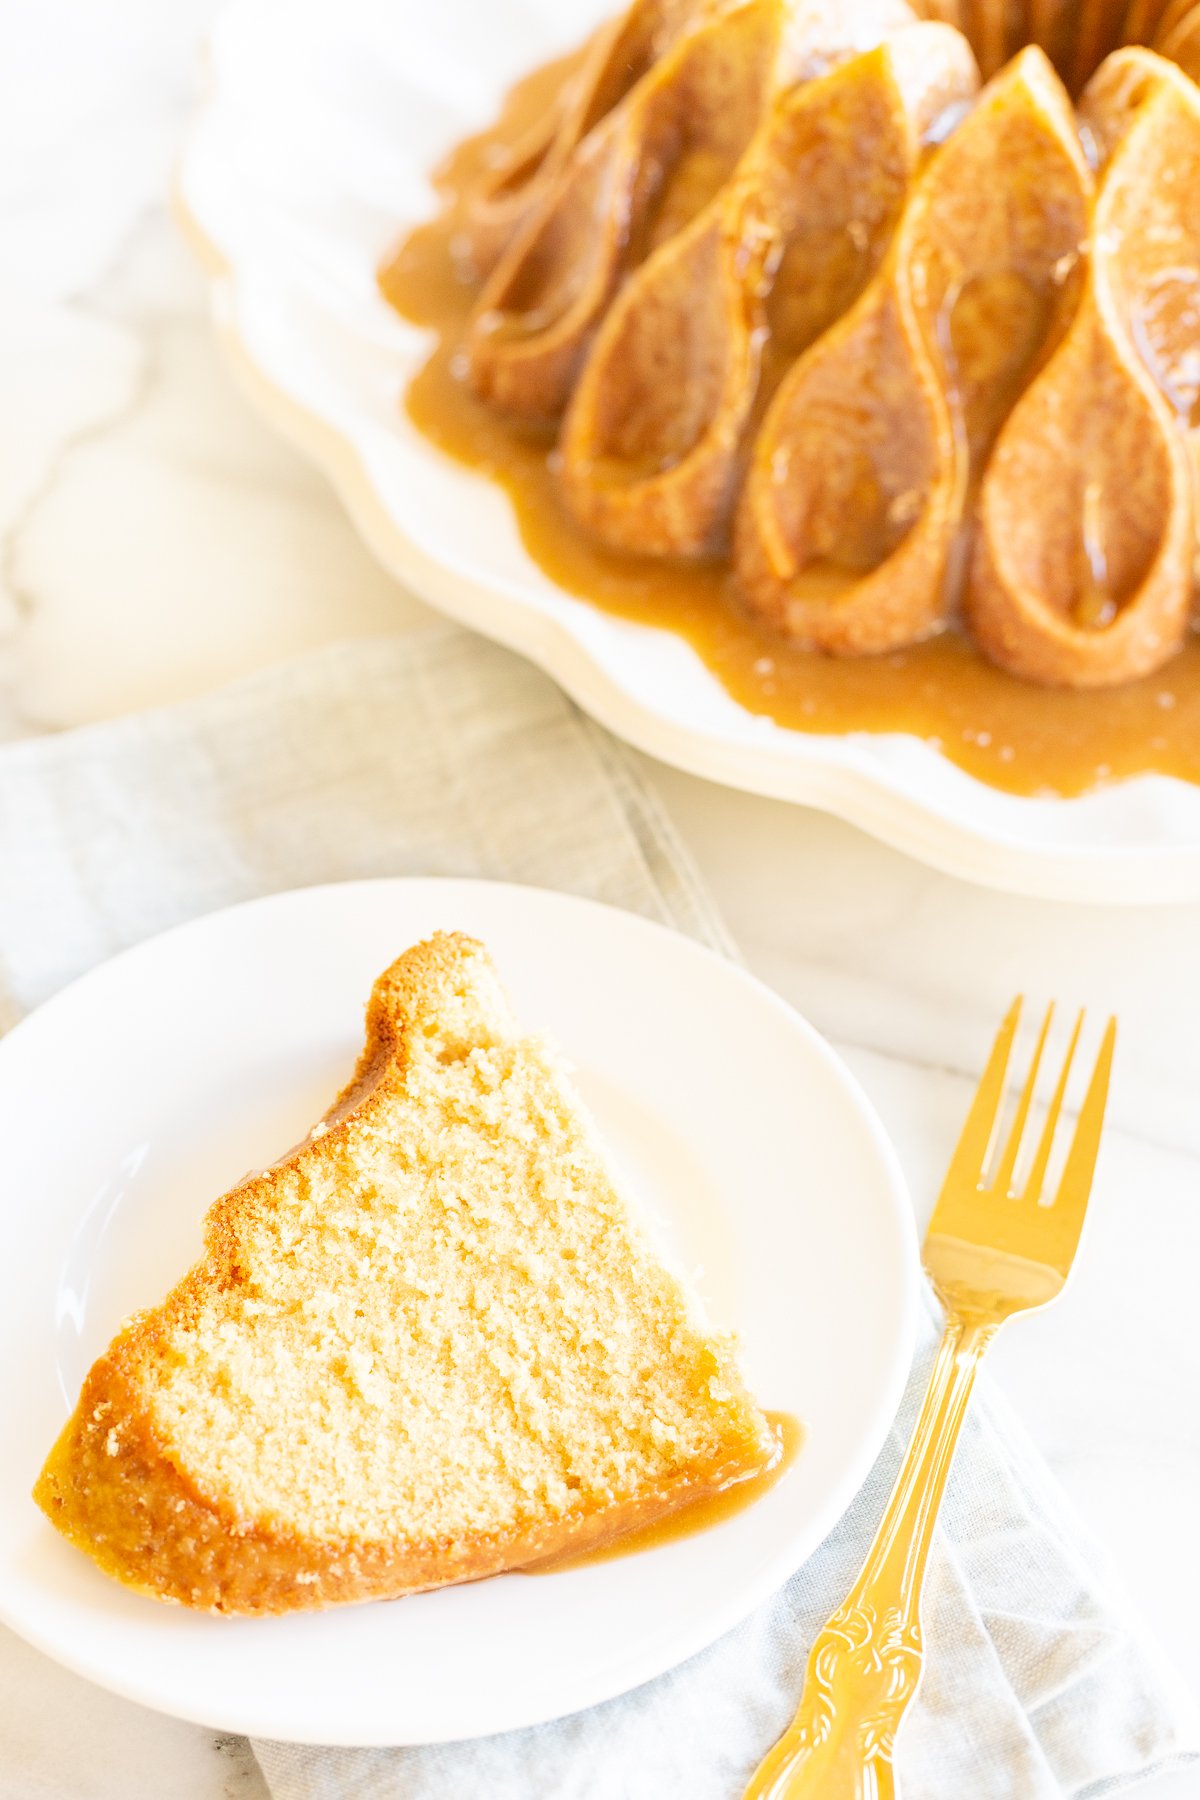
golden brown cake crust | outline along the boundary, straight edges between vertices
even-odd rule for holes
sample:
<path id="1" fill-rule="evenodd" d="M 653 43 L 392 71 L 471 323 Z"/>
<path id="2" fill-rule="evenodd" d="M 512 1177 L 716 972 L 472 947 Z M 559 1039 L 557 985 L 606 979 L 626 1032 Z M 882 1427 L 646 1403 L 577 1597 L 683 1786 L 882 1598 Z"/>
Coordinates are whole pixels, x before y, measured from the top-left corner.
<path id="1" fill-rule="evenodd" d="M 534 1533 L 500 1538 L 460 1537 L 453 1543 L 412 1544 L 320 1541 L 245 1523 L 219 1498 L 202 1495 L 172 1461 L 122 1374 L 118 1352 L 98 1359 L 85 1383 L 80 1402 L 49 1457 L 33 1495 L 56 1527 L 108 1573 L 149 1595 L 219 1614 L 266 1615 L 367 1600 L 395 1598 L 596 1547 L 762 1471 L 769 1458 L 762 1455 L 689 1470 L 650 1494 L 640 1494 L 589 1516 L 581 1512 Z M 119 1449 L 108 1448 L 115 1420 L 119 1422 Z"/>
<path id="2" fill-rule="evenodd" d="M 310 1536 L 240 1516 L 226 1494 L 203 1492 L 161 1437 L 137 1377 L 147 1355 L 166 1348 L 172 1327 L 195 1317 L 207 1296 L 242 1282 L 238 1259 L 239 1230 L 257 1209 L 270 1206 L 281 1171 L 333 1164 L 344 1135 L 370 1130 L 394 1086 L 403 1085 L 411 1035 L 439 989 L 449 993 L 487 953 L 470 938 L 440 934 L 401 957 L 375 984 L 367 1011 L 366 1042 L 353 1077 L 310 1137 L 267 1170 L 249 1176 L 210 1208 L 205 1227 L 205 1254 L 159 1306 L 135 1316 L 88 1372 L 78 1404 L 39 1476 L 33 1496 L 58 1529 L 109 1573 L 150 1595 L 217 1613 L 268 1614 L 406 1594 L 588 1549 L 764 1470 L 776 1451 L 768 1426 L 745 1395 L 755 1421 L 737 1442 L 731 1434 L 717 1454 L 674 1471 L 669 1479 L 598 1508 L 580 1508 L 526 1529 L 493 1534 L 456 1532 L 452 1539 L 423 1541 L 398 1533 L 382 1541 Z M 744 1394 L 731 1362 L 721 1378 Z"/>

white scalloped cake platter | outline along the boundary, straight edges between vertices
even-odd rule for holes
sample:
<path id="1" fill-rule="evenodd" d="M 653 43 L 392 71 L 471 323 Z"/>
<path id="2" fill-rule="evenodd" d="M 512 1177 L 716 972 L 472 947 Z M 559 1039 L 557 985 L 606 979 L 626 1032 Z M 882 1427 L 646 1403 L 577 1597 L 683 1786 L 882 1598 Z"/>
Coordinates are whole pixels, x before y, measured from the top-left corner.
<path id="1" fill-rule="evenodd" d="M 0 1620 L 74 1671 L 139 1702 L 209 1726 L 287 1741 L 371 1745 L 438 1742 L 511 1730 L 590 1706 L 652 1678 L 710 1644 L 783 1584 L 842 1517 L 883 1445 L 906 1381 L 920 1298 L 916 1234 L 898 1162 L 868 1101 L 832 1049 L 778 997 L 733 964 L 658 924 L 572 896 L 490 882 L 394 878 L 288 892 L 204 916 L 114 958 L 53 998 L 0 1041 L 0 1361 L 17 1375 L 0 1385 Z M 361 1045 L 363 1007 L 373 979 L 404 947 L 438 929 L 463 929 L 486 941 L 522 1019 L 563 1046 L 618 1176 L 696 1283 L 717 1324 L 738 1334 L 743 1371 L 762 1402 L 802 1421 L 800 1453 L 755 1504 L 699 1533 L 620 1557 L 531 1579 L 516 1573 L 386 1603 L 260 1618 L 221 1618 L 155 1602 L 112 1581 L 50 1528 L 29 1492 L 91 1363 L 132 1310 L 155 1302 L 199 1254 L 203 1213 L 218 1193 L 301 1138 L 345 1080 Z"/>
<path id="2" fill-rule="evenodd" d="M 375 270 L 403 230 L 435 209 L 427 173 L 455 141 L 493 116 L 504 90 L 526 70 L 580 40 L 613 0 L 271 0 L 234 0 L 212 36 L 207 94 L 179 171 L 176 194 L 185 225 L 211 275 L 214 313 L 225 345 L 261 412 L 327 472 L 366 542 L 400 581 L 439 610 L 529 656 L 612 731 L 666 762 L 735 787 L 828 810 L 942 870 L 999 888 L 1053 898 L 1133 902 L 1200 898 L 1200 788 L 1168 777 L 1142 776 L 1073 800 L 1025 799 L 997 792 L 960 770 L 919 739 L 899 734 L 814 735 L 785 728 L 738 705 L 690 647 L 668 632 L 612 617 L 555 587 L 524 552 L 506 496 L 486 479 L 443 458 L 404 418 L 401 394 L 428 350 L 428 334 L 398 319 L 376 291 Z"/>

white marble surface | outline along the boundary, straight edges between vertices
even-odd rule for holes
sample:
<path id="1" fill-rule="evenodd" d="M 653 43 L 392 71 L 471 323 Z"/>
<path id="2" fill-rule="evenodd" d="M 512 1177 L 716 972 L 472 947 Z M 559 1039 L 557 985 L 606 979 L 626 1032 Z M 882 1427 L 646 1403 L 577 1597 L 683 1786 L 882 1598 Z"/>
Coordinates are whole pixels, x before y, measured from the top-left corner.
<path id="1" fill-rule="evenodd" d="M 207 328 L 203 285 L 168 217 L 167 177 L 189 109 L 210 0 L 5 0 L 0 30 L 0 737 L 63 727 L 184 695 L 334 637 L 399 627 L 424 615 L 373 566 L 320 480 L 257 423 L 222 365 Z M 1015 989 L 1120 1011 L 1124 1035 L 1088 1250 L 1066 1300 L 1010 1332 L 993 1353 L 998 1377 L 1193 1693 L 1200 1697 L 1200 1562 L 1193 1548 L 1200 1498 L 1200 1338 L 1194 1327 L 1200 1235 L 1199 909 L 1133 910 L 1024 902 L 988 894 L 926 871 L 830 819 L 734 794 L 657 767 L 653 774 L 754 968 L 799 1005 L 845 1054 L 876 1101 L 901 1150 L 920 1211 L 927 1210 L 995 1019 Z M 239 1746 L 149 1714 L 78 1682 L 0 1631 L 1 1800 L 40 1794 L 77 1800 L 249 1800 L 264 1790 Z M 1145 1788 L 1157 1800 L 1200 1796 L 1200 1775 L 1190 1773 Z"/>

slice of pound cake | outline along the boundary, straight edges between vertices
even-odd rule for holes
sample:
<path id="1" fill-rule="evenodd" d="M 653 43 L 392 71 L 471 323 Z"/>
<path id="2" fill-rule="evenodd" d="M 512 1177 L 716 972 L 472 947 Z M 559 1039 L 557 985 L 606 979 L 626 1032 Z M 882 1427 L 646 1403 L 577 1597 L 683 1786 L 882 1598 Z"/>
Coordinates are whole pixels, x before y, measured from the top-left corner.
<path id="1" fill-rule="evenodd" d="M 767 1468 L 778 1450 L 772 1430 L 740 1379 L 728 1341 L 709 1330 L 614 1188 L 591 1128 L 552 1050 L 520 1031 L 485 949 L 463 936 L 438 935 L 408 951 L 377 981 L 368 1006 L 366 1044 L 352 1081 L 304 1144 L 218 1200 L 207 1215 L 205 1254 L 160 1306 L 134 1316 L 88 1373 L 77 1409 L 47 1461 L 34 1495 L 56 1526 L 114 1576 L 160 1597 L 224 1613 L 268 1613 L 397 1595 L 471 1579 L 599 1543 Z"/>

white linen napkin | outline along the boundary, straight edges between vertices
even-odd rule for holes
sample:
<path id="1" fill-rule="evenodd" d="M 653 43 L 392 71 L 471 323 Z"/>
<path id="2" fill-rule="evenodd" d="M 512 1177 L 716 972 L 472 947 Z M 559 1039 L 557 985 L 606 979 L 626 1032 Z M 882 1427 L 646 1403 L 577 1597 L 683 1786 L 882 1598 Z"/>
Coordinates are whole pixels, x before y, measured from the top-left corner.
<path id="1" fill-rule="evenodd" d="M 407 873 L 487 876 L 553 886 L 630 908 L 728 950 L 723 931 L 684 853 L 629 756 L 526 663 L 451 626 L 409 637 L 338 646 L 181 707 L 0 750 L 0 1028 L 103 957 L 188 917 L 264 893 L 322 881 Z M 909 1800 L 1039 1800 L 1106 1794 L 1198 1754 L 1188 1699 L 1131 1623 L 1038 1456 L 986 1385 L 965 1430 L 934 1551 L 926 1600 L 927 1676 L 899 1743 L 898 1765 Z M 795 1710 L 809 1641 L 856 1574 L 884 1503 L 924 1384 L 936 1328 L 931 1314 L 899 1423 L 854 1507 L 814 1558 L 773 1599 L 702 1655 L 626 1696 L 557 1723 L 458 1745 L 354 1751 L 257 1742 L 253 1746 L 274 1800 L 657 1800 L 736 1800 L 750 1771 Z"/>

